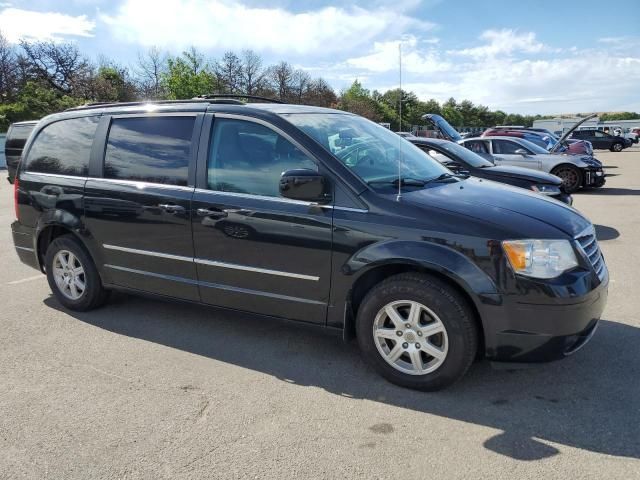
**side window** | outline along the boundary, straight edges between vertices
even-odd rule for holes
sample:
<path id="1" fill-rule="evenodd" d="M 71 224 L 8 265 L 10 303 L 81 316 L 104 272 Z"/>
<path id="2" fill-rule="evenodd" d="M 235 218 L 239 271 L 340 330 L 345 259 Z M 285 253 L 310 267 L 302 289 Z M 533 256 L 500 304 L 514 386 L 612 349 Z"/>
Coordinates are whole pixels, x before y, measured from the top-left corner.
<path id="1" fill-rule="evenodd" d="M 104 178 L 141 181 L 171 185 L 186 186 L 191 147 L 191 142 L 195 120 L 194 116 L 152 116 L 146 117 L 116 118 L 112 120 L 108 137 L 104 165 Z"/>
<path id="2" fill-rule="evenodd" d="M 489 154 L 486 143 L 483 141 L 472 141 L 466 143 L 467 148 L 474 152 L 478 154 Z"/>
<path id="3" fill-rule="evenodd" d="M 282 172 L 291 169 L 312 169 L 317 171 L 316 163 L 284 137 L 267 127 L 257 123 L 241 120 L 220 118 L 214 121 L 208 164 L 208 187 L 212 190 L 268 196 L 279 196 L 279 182 Z"/>
<path id="4" fill-rule="evenodd" d="M 86 176 L 88 172 L 88 167 L 91 149 L 99 117 L 83 117 L 58 121 L 47 126 L 39 132 L 29 151 L 26 161 L 26 171 L 33 172 L 59 174 L 77 176 Z"/>
<path id="5" fill-rule="evenodd" d="M 493 140 L 493 147 L 494 153 L 499 154 L 515 154 L 516 150 L 520 149 L 524 149 L 528 151 L 528 150 L 517 143 L 504 140 Z"/>

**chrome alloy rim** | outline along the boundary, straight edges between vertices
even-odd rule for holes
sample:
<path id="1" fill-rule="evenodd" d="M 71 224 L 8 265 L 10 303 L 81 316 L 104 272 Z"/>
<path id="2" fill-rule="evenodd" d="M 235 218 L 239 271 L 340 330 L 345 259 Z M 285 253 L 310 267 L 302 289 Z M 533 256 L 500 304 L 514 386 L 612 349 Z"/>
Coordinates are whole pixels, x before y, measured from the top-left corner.
<path id="1" fill-rule="evenodd" d="M 418 302 L 406 300 L 402 300 L 389 303 L 380 309 L 373 323 L 373 335 L 377 349 L 386 362 L 400 372 L 412 375 L 425 375 L 437 370 L 445 361 L 448 350 L 448 338 L 445 326 L 436 314 L 431 310 Z"/>
<path id="2" fill-rule="evenodd" d="M 66 297 L 72 300 L 77 300 L 84 294 L 86 287 L 86 281 L 84 268 L 78 258 L 72 252 L 65 250 L 61 250 L 55 254 L 53 261 L 53 274 L 56 285 L 62 294 Z"/>

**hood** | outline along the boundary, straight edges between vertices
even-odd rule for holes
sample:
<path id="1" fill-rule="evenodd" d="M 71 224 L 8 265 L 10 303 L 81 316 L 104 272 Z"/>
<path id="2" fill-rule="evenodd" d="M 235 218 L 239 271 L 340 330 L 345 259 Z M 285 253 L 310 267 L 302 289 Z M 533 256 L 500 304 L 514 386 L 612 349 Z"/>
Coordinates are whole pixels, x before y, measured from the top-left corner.
<path id="1" fill-rule="evenodd" d="M 557 150 L 573 132 L 576 129 L 585 122 L 597 116 L 597 114 L 592 114 L 579 121 L 570 128 L 559 140 L 556 144 L 550 151 L 553 152 Z"/>
<path id="2" fill-rule="evenodd" d="M 513 178 L 518 178 L 536 183 L 556 185 L 558 186 L 562 184 L 562 179 L 554 175 L 547 173 L 526 168 L 514 166 L 495 166 L 493 167 L 483 168 L 481 170 L 491 176 L 501 177 L 502 176 Z"/>
<path id="3" fill-rule="evenodd" d="M 524 189 L 474 178 L 470 178 L 464 181 L 438 184 L 430 188 L 426 188 L 403 193 L 403 200 L 419 207 L 440 209 L 500 226 L 507 237 L 518 238 L 526 238 L 531 235 L 539 235 L 541 223 L 552 228 L 548 229 L 548 238 L 558 237 L 561 232 L 573 238 L 592 224 L 574 209 L 554 200 Z"/>
<path id="4" fill-rule="evenodd" d="M 457 130 L 447 122 L 444 118 L 439 115 L 435 114 L 424 114 L 421 118 L 429 123 L 435 127 L 443 136 L 445 138 L 453 142 L 457 142 L 463 139 Z"/>

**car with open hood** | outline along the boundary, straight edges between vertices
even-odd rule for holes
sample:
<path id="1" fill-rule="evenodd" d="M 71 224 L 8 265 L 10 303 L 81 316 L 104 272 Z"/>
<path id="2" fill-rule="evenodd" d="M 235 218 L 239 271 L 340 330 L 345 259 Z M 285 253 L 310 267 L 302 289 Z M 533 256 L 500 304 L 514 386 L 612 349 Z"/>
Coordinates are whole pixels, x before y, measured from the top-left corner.
<path id="1" fill-rule="evenodd" d="M 491 155 L 479 155 L 461 145 L 445 140 L 414 137 L 407 139 L 413 144 L 457 174 L 470 175 L 475 177 L 515 186 L 534 191 L 567 204 L 571 206 L 573 199 L 565 191 L 562 179 L 554 175 L 530 169 L 506 165 L 496 166 Z"/>
<path id="2" fill-rule="evenodd" d="M 346 340 L 356 337 L 364 359 L 385 378 L 405 387 L 427 390 L 440 389 L 462 378 L 478 355 L 495 361 L 537 362 L 561 359 L 581 349 L 595 332 L 607 299 L 608 271 L 591 222 L 573 208 L 531 191 L 473 177 L 460 177 L 393 132 L 357 115 L 330 109 L 274 103 L 246 103 L 237 99 L 212 97 L 189 101 L 88 105 L 49 116 L 40 121 L 27 142 L 14 182 L 15 220 L 11 226 L 16 253 L 22 261 L 45 274 L 56 301 L 69 310 L 88 311 L 105 304 L 110 291 L 119 290 L 191 302 L 258 315 L 266 322 L 274 316 L 338 331 Z M 266 331 L 265 336 L 283 334 L 279 329 Z"/>

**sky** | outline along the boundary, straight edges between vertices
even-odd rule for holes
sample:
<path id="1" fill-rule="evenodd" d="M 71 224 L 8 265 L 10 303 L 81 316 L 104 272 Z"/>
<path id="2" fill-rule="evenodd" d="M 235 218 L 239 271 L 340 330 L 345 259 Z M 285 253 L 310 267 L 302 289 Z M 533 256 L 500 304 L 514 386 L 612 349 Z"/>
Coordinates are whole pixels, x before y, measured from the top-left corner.
<path id="1" fill-rule="evenodd" d="M 261 54 L 266 64 L 283 60 L 326 79 L 338 92 L 357 79 L 367 88 L 383 91 L 399 86 L 399 44 L 402 48 L 402 88 L 415 92 L 423 100 L 465 99 L 512 113 L 537 114 L 609 111 L 640 111 L 640 0 L 597 1 L 585 0 L 478 1 L 474 0 L 340 0 L 154 0 L 18 0 L 0 3 L 0 29 L 11 43 L 23 39 L 74 42 L 85 53 L 96 60 L 101 54 L 133 67 L 139 53 L 155 45 L 173 55 L 193 45 L 212 59 L 220 58 L 225 51 L 251 49 Z"/>

